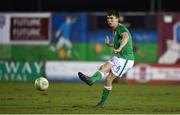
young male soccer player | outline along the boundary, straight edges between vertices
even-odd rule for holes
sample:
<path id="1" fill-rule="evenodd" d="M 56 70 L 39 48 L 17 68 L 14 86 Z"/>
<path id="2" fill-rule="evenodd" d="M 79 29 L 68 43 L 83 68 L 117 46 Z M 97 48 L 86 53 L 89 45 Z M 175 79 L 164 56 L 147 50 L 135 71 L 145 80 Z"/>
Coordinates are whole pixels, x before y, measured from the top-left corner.
<path id="1" fill-rule="evenodd" d="M 112 28 L 113 32 L 113 43 L 110 43 L 110 41 L 108 35 L 105 39 L 105 44 L 110 47 L 112 47 L 114 48 L 112 56 L 106 63 L 99 68 L 99 70 L 94 73 L 91 77 L 87 76 L 81 72 L 78 72 L 78 75 L 81 80 L 90 86 L 98 80 L 105 76 L 106 73 L 108 73 L 107 77 L 106 77 L 103 91 L 101 99 L 97 105 L 96 106 L 101 108 L 104 107 L 104 104 L 109 94 L 112 89 L 112 84 L 113 80 L 117 77 L 120 77 L 133 67 L 134 61 L 134 57 L 133 52 L 131 35 L 128 29 L 123 25 L 118 22 L 119 17 L 119 13 L 118 12 L 114 10 L 111 10 L 107 12 L 107 21 L 108 25 Z"/>

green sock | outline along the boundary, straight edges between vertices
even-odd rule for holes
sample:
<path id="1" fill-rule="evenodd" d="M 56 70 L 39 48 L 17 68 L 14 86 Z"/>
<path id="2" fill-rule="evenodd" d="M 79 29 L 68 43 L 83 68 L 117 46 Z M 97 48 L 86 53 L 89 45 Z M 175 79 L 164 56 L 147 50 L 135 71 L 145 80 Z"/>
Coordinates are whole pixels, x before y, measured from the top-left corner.
<path id="1" fill-rule="evenodd" d="M 94 84 L 95 80 L 96 81 L 101 79 L 102 78 L 102 74 L 98 71 L 97 72 L 93 74 L 90 78 Z"/>
<path id="2" fill-rule="evenodd" d="M 101 104 L 103 105 L 105 102 L 110 92 L 110 90 L 109 90 L 105 88 L 104 87 L 101 99 L 102 100 L 98 103 Z"/>

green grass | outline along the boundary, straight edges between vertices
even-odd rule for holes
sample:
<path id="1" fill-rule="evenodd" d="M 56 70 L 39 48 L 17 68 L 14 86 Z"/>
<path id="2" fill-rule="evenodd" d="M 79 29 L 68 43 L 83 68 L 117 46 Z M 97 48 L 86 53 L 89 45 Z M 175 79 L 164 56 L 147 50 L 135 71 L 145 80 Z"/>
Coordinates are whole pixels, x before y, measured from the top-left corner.
<path id="1" fill-rule="evenodd" d="M 46 113 L 53 114 L 51 113 L 72 114 L 82 114 L 80 113 L 87 114 L 85 113 L 96 114 L 100 113 L 103 114 L 107 114 L 118 113 L 116 114 L 124 113 L 122 114 L 131 113 L 139 113 L 137 114 L 143 113 L 150 114 L 155 113 L 157 114 L 162 113 L 166 113 L 171 114 L 180 113 L 180 86 L 176 85 L 137 85 L 119 84 L 117 83 L 113 85 L 113 89 L 107 101 L 104 109 L 97 109 L 93 106 L 99 101 L 103 88 L 103 84 L 100 83 L 90 87 L 82 83 L 60 83 L 62 82 L 54 83 L 50 82 L 50 86 L 47 92 L 43 92 L 37 91 L 34 87 L 34 83 L 30 82 L 26 83 L 18 82 L 0 82 L 0 114 L 10 113 L 8 114 L 17 113 L 15 114 L 25 113 L 29 114 L 36 113 L 34 114 Z"/>

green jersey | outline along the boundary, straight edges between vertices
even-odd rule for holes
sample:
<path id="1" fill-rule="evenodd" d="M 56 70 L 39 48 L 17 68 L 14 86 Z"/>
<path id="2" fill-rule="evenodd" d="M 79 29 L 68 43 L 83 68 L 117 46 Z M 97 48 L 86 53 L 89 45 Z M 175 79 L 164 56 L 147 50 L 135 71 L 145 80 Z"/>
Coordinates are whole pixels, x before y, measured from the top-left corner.
<path id="1" fill-rule="evenodd" d="M 113 38 L 114 48 L 117 49 L 118 49 L 121 43 L 122 43 L 121 39 L 121 35 L 123 32 L 127 32 L 129 36 L 128 42 L 127 43 L 122 49 L 119 53 L 115 54 L 118 58 L 122 58 L 130 60 L 134 60 L 134 57 L 132 45 L 132 38 L 130 33 L 127 28 L 123 25 L 122 24 L 118 24 L 117 26 L 113 31 Z"/>

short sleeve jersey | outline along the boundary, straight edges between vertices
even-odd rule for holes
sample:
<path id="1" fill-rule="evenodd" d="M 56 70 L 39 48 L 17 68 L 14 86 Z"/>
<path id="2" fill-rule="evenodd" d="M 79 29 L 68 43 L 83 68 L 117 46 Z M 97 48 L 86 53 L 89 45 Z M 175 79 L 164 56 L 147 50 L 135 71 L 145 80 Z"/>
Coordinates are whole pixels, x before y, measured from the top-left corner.
<path id="1" fill-rule="evenodd" d="M 69 39 L 70 38 L 71 24 L 63 23 L 65 24 L 62 24 L 59 28 L 60 31 L 61 29 L 61 37 L 62 35 L 65 39 Z"/>
<path id="2" fill-rule="evenodd" d="M 132 43 L 132 39 L 131 35 L 129 31 L 124 25 L 120 24 L 116 25 L 118 26 L 113 30 L 113 38 L 114 48 L 117 49 L 118 49 L 121 43 L 122 43 L 121 38 L 122 40 L 121 35 L 123 32 L 127 32 L 129 36 L 128 42 L 127 43 L 122 49 L 119 53 L 115 54 L 117 57 L 130 60 L 134 60 L 134 57 Z"/>

